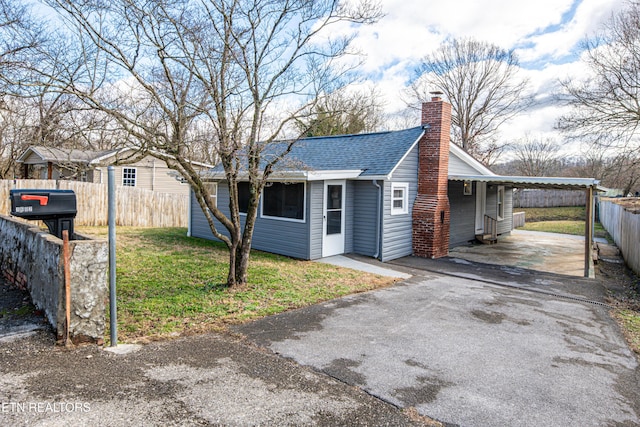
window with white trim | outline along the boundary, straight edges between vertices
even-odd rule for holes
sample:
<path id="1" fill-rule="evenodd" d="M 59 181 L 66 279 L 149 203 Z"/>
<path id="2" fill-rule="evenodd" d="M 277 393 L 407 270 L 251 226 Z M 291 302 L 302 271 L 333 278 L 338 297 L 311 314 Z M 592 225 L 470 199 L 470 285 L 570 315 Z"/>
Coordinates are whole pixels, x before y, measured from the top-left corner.
<path id="1" fill-rule="evenodd" d="M 266 217 L 296 221 L 304 221 L 305 199 L 305 184 L 301 182 L 294 183 L 278 182 L 273 182 L 266 185 L 263 191 L 262 208 L 262 217 Z"/>
<path id="2" fill-rule="evenodd" d="M 210 197 L 213 205 L 215 207 L 217 207 L 217 198 L 218 184 L 215 182 L 205 182 L 204 184 L 204 188 L 206 192 Z"/>
<path id="3" fill-rule="evenodd" d="M 504 220 L 504 216 L 505 212 L 504 213 L 505 195 L 505 190 L 504 186 L 498 186 L 497 193 L 497 212 L 498 220 Z"/>
<path id="4" fill-rule="evenodd" d="M 135 187 L 136 185 L 137 172 L 136 168 L 123 167 L 123 175 L 122 185 L 124 186 L 128 186 Z"/>
<path id="5" fill-rule="evenodd" d="M 391 215 L 395 215 L 408 214 L 408 201 L 409 183 L 392 183 L 391 188 Z"/>

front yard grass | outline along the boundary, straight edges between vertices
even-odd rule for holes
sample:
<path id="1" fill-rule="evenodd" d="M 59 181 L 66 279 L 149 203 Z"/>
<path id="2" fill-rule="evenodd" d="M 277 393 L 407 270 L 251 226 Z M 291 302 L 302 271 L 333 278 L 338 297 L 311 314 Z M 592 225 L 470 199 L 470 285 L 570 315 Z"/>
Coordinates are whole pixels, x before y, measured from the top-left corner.
<path id="1" fill-rule="evenodd" d="M 225 287 L 228 264 L 227 248 L 221 243 L 187 237 L 185 228 L 140 228 L 118 227 L 116 236 L 118 327 L 119 341 L 131 342 L 224 329 L 225 325 L 246 321 L 350 294 L 388 286 L 393 283 L 394 279 L 310 261 L 303 261 L 252 250 L 249 270 L 249 284 L 240 288 L 229 289 Z M 107 227 L 77 227 L 77 232 L 107 237 Z"/>

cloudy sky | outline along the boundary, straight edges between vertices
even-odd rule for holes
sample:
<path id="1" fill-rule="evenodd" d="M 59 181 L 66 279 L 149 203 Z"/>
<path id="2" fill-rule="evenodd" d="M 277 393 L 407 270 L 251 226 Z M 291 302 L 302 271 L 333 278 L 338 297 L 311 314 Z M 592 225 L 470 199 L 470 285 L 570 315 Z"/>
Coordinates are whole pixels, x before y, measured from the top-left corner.
<path id="1" fill-rule="evenodd" d="M 532 89 L 541 100 L 557 90 L 557 79 L 578 78 L 585 75 L 586 69 L 580 62 L 580 42 L 595 31 L 615 12 L 624 7 L 624 0 L 458 0 L 438 1 L 412 0 L 381 0 L 386 16 L 377 24 L 361 28 L 355 44 L 367 55 L 362 70 L 383 94 L 388 113 L 404 108 L 399 92 L 415 75 L 416 66 L 424 55 L 434 50 L 448 37 L 469 37 L 494 43 L 506 49 L 514 49 L 519 57 L 523 75 L 530 79 Z M 560 111 L 557 107 L 543 105 L 521 115 L 502 128 L 503 138 L 517 138 L 527 132 L 535 137 L 553 135 L 553 125 Z"/>

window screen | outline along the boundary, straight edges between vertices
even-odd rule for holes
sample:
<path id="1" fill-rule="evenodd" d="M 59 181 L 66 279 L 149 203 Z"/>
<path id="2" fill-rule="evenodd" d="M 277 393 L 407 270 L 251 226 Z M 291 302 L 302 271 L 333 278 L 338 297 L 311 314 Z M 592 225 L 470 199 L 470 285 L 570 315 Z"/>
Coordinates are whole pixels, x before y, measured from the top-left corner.
<path id="1" fill-rule="evenodd" d="M 300 220 L 304 220 L 304 183 L 282 183 L 276 182 L 264 188 L 263 197 L 263 216 L 268 216 L 295 219 Z"/>

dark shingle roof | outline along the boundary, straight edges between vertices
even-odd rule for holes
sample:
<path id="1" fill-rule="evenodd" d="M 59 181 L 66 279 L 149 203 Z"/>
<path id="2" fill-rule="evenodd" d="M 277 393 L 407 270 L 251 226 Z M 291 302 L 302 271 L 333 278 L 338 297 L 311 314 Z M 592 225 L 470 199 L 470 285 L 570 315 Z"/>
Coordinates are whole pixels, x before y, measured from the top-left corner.
<path id="1" fill-rule="evenodd" d="M 422 127 L 416 127 L 411 129 L 364 134 L 318 137 L 307 138 L 299 140 L 284 160 L 276 166 L 276 171 L 298 171 L 302 170 L 319 171 L 346 170 L 362 170 L 361 176 L 377 176 L 389 174 L 407 152 L 424 132 Z M 281 152 L 286 147 L 285 143 L 271 143 L 263 152 L 263 158 L 268 159 L 270 154 L 274 155 Z M 219 165 L 214 171 L 222 170 Z"/>

